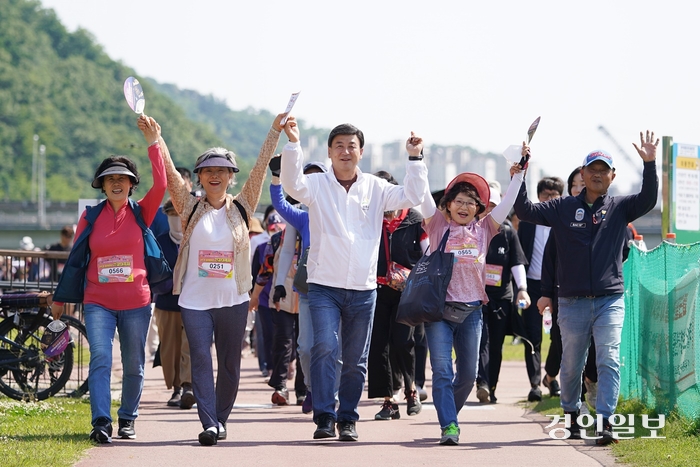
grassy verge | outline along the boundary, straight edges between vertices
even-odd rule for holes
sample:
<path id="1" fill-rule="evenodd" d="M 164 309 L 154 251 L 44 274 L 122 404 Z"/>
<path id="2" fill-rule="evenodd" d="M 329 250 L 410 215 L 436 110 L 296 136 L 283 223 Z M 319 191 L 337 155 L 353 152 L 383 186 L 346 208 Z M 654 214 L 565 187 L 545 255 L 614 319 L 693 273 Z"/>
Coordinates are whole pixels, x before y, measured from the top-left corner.
<path id="1" fill-rule="evenodd" d="M 642 415 L 647 414 L 653 419 L 658 418 L 658 414 L 650 410 L 639 402 L 634 400 L 627 401 L 621 400 L 618 405 L 615 413 L 628 415 L 635 414 L 634 421 L 633 439 L 625 439 L 616 444 L 611 445 L 612 451 L 618 462 L 629 465 L 644 467 L 676 466 L 683 467 L 694 465 L 698 465 L 700 457 L 700 421 L 692 421 L 680 416 L 675 412 L 666 416 L 664 427 L 655 434 L 662 439 L 647 438 L 651 435 L 651 431 L 643 426 Z M 540 413 L 548 415 L 564 415 L 557 398 L 544 397 L 541 402 L 528 404 L 531 409 Z"/>
<path id="2" fill-rule="evenodd" d="M 674 412 L 666 416 L 664 428 L 659 431 L 656 435 L 666 437 L 661 439 L 644 438 L 650 436 L 650 431 L 643 426 L 641 415 L 648 414 L 653 420 L 659 416 L 638 401 L 632 400 L 628 401 L 620 400 L 615 413 L 628 415 L 635 414 L 634 439 L 622 440 L 618 443 L 612 445 L 612 451 L 618 462 L 629 465 L 644 467 L 655 467 L 676 466 L 683 467 L 700 464 L 700 420 L 693 421 L 683 417 Z M 526 404 L 533 410 L 546 415 L 563 415 L 559 398 L 551 398 L 545 394 L 541 402 Z M 503 347 L 503 360 L 516 361 L 523 361 L 523 344 L 511 345 L 512 338 L 508 335 Z M 543 336 L 541 355 L 546 358 L 550 344 L 550 336 Z M 594 416 L 596 411 L 590 411 Z"/>
<path id="3" fill-rule="evenodd" d="M 530 351 L 530 347 L 528 344 L 522 343 L 516 345 L 512 345 L 513 340 L 512 336 L 506 336 L 503 347 L 502 356 L 503 361 L 524 361 L 524 346 Z M 551 341 L 550 335 L 543 334 L 541 349 L 542 360 L 543 362 L 548 354 Z"/>
<path id="4" fill-rule="evenodd" d="M 90 421 L 90 405 L 87 399 L 52 398 L 48 400 L 35 403 L 25 403 L 2 397 L 0 403 L 0 464 L 8 466 L 29 467 L 50 465 L 54 467 L 70 466 L 80 459 L 85 451 L 94 445 L 88 440 Z"/>

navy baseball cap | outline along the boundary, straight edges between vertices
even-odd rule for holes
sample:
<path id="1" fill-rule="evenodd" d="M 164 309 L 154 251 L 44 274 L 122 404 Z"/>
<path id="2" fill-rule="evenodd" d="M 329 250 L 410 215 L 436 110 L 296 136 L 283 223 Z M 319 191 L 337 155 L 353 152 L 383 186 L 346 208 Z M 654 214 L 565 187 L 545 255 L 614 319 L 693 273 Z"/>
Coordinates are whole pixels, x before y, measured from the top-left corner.
<path id="1" fill-rule="evenodd" d="M 612 156 L 607 152 L 603 150 L 596 150 L 589 153 L 584 160 L 582 165 L 587 166 L 594 162 L 599 160 L 605 162 L 611 169 L 614 168 Z"/>

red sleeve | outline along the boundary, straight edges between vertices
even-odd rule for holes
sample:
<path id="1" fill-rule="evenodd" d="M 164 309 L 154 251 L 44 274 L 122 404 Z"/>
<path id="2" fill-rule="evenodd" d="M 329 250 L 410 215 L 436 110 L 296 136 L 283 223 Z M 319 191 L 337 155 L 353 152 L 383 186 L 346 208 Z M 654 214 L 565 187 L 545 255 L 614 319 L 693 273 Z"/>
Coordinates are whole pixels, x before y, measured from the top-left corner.
<path id="1" fill-rule="evenodd" d="M 151 225 L 163 199 L 167 186 L 167 182 L 164 163 L 162 159 L 160 145 L 155 144 L 148 147 L 148 155 L 151 162 L 153 178 L 153 186 L 142 199 L 138 202 L 142 209 L 142 214 L 146 225 Z"/>
<path id="2" fill-rule="evenodd" d="M 85 210 L 84 210 L 79 220 L 74 237 L 74 239 L 75 239 L 79 238 L 83 231 L 89 223 L 86 220 L 87 209 Z"/>

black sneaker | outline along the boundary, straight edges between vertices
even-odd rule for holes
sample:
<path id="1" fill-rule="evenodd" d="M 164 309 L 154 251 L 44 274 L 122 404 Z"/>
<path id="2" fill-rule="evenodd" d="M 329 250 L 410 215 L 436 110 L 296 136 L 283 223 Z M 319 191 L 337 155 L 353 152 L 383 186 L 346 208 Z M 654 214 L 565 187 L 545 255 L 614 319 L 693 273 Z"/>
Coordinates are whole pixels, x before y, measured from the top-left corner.
<path id="1" fill-rule="evenodd" d="M 178 407 L 180 406 L 181 398 L 181 388 L 179 387 L 175 387 L 171 397 L 167 402 L 167 406 L 172 407 Z"/>
<path id="2" fill-rule="evenodd" d="M 118 421 L 119 428 L 118 429 L 118 436 L 122 439 L 136 439 L 135 426 L 135 421 L 133 420 L 121 419 L 121 417 Z"/>
<path id="3" fill-rule="evenodd" d="M 619 442 L 613 435 L 613 431 L 611 423 L 608 420 L 608 418 L 603 418 L 602 431 L 596 433 L 598 437 L 595 444 L 603 446 Z"/>
<path id="4" fill-rule="evenodd" d="M 422 405 L 420 399 L 419 401 L 419 396 L 416 390 L 414 390 L 406 393 L 405 398 L 407 405 L 407 414 L 410 416 L 416 415 L 420 413 L 422 409 Z"/>
<path id="5" fill-rule="evenodd" d="M 339 441 L 358 441 L 358 435 L 355 428 L 355 421 L 339 421 L 337 424 L 339 435 Z"/>
<path id="6" fill-rule="evenodd" d="M 99 417 L 95 422 L 95 424 L 90 432 L 89 439 L 97 443 L 101 444 L 112 443 L 112 432 L 113 432 L 111 423 L 108 418 L 103 417 Z"/>
<path id="7" fill-rule="evenodd" d="M 390 400 L 384 400 L 381 410 L 375 416 L 375 420 L 385 420 L 400 419 L 400 414 L 398 404 L 394 403 Z"/>
<path id="8" fill-rule="evenodd" d="M 577 412 L 565 412 L 565 415 L 570 415 L 571 422 L 570 426 L 565 427 L 570 431 L 570 435 L 567 439 L 574 440 L 581 440 L 581 428 L 577 422 L 577 418 L 580 414 Z"/>
<path id="9" fill-rule="evenodd" d="M 538 402 L 542 400 L 542 394 L 540 389 L 536 386 L 532 387 L 528 395 L 528 401 L 531 402 Z"/>
<path id="10" fill-rule="evenodd" d="M 204 446 L 211 446 L 217 444 L 218 432 L 218 427 L 216 431 L 209 430 L 208 428 L 199 434 L 198 439 L 199 443 Z"/>
<path id="11" fill-rule="evenodd" d="M 335 425 L 335 421 L 331 415 L 326 414 L 319 417 L 317 423 L 316 421 L 317 427 L 313 435 L 313 439 L 317 439 L 332 438 L 336 436 Z"/>

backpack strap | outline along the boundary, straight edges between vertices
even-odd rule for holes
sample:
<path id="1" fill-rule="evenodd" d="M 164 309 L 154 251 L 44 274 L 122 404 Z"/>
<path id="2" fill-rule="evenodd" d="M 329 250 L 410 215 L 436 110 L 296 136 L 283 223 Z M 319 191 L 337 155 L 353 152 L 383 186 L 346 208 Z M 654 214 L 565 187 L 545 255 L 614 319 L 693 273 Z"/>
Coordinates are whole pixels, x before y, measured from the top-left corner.
<path id="1" fill-rule="evenodd" d="M 144 231 L 149 228 L 145 223 L 142 214 L 140 205 L 136 202 L 129 198 L 129 203 L 131 208 L 134 213 L 136 221 L 140 228 Z"/>
<path id="2" fill-rule="evenodd" d="M 239 211 L 246 225 L 247 229 L 249 229 L 249 221 L 247 213 L 242 205 L 237 199 L 233 199 L 233 203 L 235 204 Z"/>
<path id="3" fill-rule="evenodd" d="M 185 228 L 186 229 L 190 222 L 195 212 L 200 201 L 199 199 L 198 199 L 193 208 L 188 218 Z"/>
<path id="4" fill-rule="evenodd" d="M 248 216 L 244 208 L 241 203 L 234 199 L 233 202 L 238 209 L 245 223 L 247 228 L 249 229 L 249 223 Z M 188 218 L 185 228 L 188 226 L 196 210 L 199 203 L 199 199 L 195 204 Z"/>

